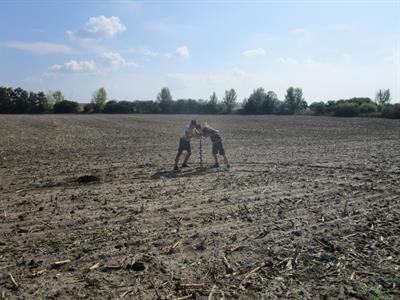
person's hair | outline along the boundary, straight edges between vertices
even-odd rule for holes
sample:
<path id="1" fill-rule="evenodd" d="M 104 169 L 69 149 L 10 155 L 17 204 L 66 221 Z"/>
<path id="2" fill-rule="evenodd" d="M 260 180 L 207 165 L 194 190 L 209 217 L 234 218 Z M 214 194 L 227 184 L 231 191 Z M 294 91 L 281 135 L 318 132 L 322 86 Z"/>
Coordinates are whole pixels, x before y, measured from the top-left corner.
<path id="1" fill-rule="evenodd" d="M 201 124 L 197 124 L 196 127 L 196 129 L 201 129 Z"/>
<path id="2" fill-rule="evenodd" d="M 191 126 L 194 126 L 192 125 L 197 126 L 197 124 L 196 120 L 191 120 L 190 123 Z"/>

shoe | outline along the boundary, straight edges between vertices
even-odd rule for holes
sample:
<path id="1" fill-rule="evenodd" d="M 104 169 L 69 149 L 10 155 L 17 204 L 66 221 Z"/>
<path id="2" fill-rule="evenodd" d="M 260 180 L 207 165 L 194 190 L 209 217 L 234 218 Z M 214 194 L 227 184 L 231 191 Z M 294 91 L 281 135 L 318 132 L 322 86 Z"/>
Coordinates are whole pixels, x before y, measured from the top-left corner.
<path id="1" fill-rule="evenodd" d="M 181 167 L 184 168 L 190 167 L 185 163 L 183 164 L 182 165 Z"/>
<path id="2" fill-rule="evenodd" d="M 217 163 L 213 165 L 213 168 L 218 168 L 219 167 L 219 163 Z"/>
<path id="3" fill-rule="evenodd" d="M 174 166 L 174 171 L 179 171 L 179 167 L 178 166 Z"/>

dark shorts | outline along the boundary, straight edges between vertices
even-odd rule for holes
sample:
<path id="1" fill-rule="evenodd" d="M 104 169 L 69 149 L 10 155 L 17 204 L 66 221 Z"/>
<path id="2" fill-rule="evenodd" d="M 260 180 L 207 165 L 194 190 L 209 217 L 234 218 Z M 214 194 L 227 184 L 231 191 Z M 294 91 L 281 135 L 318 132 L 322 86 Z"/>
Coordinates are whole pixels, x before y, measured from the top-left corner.
<path id="1" fill-rule="evenodd" d="M 180 138 L 179 143 L 179 145 L 178 152 L 188 151 L 186 152 L 191 153 L 191 149 L 190 142 L 183 138 Z"/>
<path id="2" fill-rule="evenodd" d="M 222 139 L 221 139 L 217 141 L 214 141 L 212 144 L 212 153 L 215 155 L 219 153 L 221 155 L 225 155 L 225 152 Z"/>

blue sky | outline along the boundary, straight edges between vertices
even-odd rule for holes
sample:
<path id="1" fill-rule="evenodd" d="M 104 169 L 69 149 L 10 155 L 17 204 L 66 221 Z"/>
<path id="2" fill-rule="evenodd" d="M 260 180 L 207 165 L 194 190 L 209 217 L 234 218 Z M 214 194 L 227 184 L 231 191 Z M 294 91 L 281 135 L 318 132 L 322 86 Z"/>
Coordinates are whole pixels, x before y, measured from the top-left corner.
<path id="1" fill-rule="evenodd" d="M 282 100 L 288 86 L 301 87 L 308 102 L 364 96 L 373 98 L 379 88 L 389 88 L 394 102 L 400 102 L 400 1 L 190 1 L 53 1 L 47 0 L 35 1 L 1 0 L 0 8 L 0 85 L 25 88 L 34 91 L 61 90 L 67 99 L 88 103 L 95 88 L 106 87 L 109 99 L 124 100 L 155 99 L 162 86 L 169 86 L 174 99 L 183 98 L 207 99 L 214 91 L 221 100 L 226 89 L 235 88 L 239 100 L 246 98 L 257 87 L 275 91 Z"/>

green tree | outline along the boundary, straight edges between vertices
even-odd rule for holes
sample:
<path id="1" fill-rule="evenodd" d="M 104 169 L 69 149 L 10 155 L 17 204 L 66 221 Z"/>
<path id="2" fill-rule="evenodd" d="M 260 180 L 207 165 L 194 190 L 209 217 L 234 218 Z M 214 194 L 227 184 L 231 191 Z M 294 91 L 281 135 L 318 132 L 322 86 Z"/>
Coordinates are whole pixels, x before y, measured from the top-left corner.
<path id="1" fill-rule="evenodd" d="M 321 115 L 325 114 L 326 110 L 326 106 L 324 102 L 320 101 L 322 102 L 313 102 L 309 107 L 311 111 L 312 111 L 314 115 Z"/>
<path id="2" fill-rule="evenodd" d="M 14 110 L 14 104 L 12 100 L 13 90 L 12 88 L 6 87 L 0 87 L 0 113 L 12 113 Z"/>
<path id="3" fill-rule="evenodd" d="M 107 100 L 107 94 L 106 90 L 102 87 L 102 88 L 97 89 L 93 94 L 91 102 L 93 106 L 93 112 L 101 112 Z"/>
<path id="4" fill-rule="evenodd" d="M 64 96 L 61 91 L 57 90 L 53 92 L 52 91 L 52 96 L 54 100 L 55 103 L 60 102 L 64 100 L 65 100 Z"/>
<path id="5" fill-rule="evenodd" d="M 379 89 L 376 95 L 375 99 L 377 104 L 381 105 L 385 105 L 389 103 L 391 99 L 390 90 L 388 89 L 385 90 Z"/>
<path id="6" fill-rule="evenodd" d="M 232 112 L 235 107 L 237 103 L 237 95 L 234 89 L 230 89 L 229 91 L 225 91 L 225 95 L 223 99 L 223 103 L 225 104 L 227 114 L 228 113 L 232 113 Z"/>
<path id="7" fill-rule="evenodd" d="M 54 106 L 54 113 L 78 113 L 79 111 L 79 105 L 78 103 L 73 101 L 63 100 L 64 101 L 57 102 Z"/>
<path id="8" fill-rule="evenodd" d="M 206 105 L 206 113 L 211 113 L 213 114 L 218 112 L 218 99 L 215 92 L 211 95 L 209 100 Z"/>
<path id="9" fill-rule="evenodd" d="M 247 100 L 245 101 L 244 108 L 245 113 L 254 114 L 258 114 L 262 113 L 262 107 L 265 100 L 267 96 L 263 88 L 259 88 L 255 90 L 254 90 Z"/>
<path id="10" fill-rule="evenodd" d="M 158 102 L 162 113 L 169 113 L 173 112 L 173 101 L 172 96 L 168 87 L 163 87 L 160 92 L 157 96 L 157 102 Z"/>
<path id="11" fill-rule="evenodd" d="M 272 91 L 268 91 L 266 95 L 266 97 L 262 106 L 262 109 L 263 113 L 270 114 L 274 112 L 276 105 L 278 102 L 279 101 L 276 93 Z"/>
<path id="12" fill-rule="evenodd" d="M 303 97 L 302 89 L 298 88 L 289 87 L 285 96 L 285 103 L 287 106 L 289 113 L 293 114 L 307 107 L 307 103 L 305 101 Z"/>

